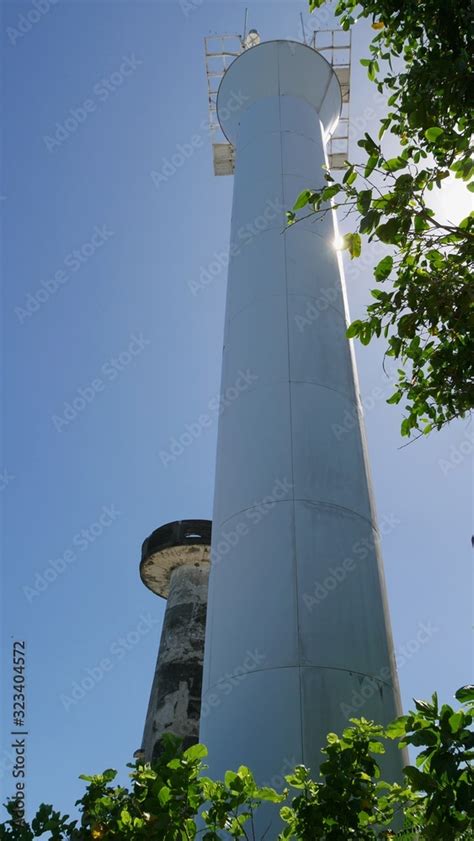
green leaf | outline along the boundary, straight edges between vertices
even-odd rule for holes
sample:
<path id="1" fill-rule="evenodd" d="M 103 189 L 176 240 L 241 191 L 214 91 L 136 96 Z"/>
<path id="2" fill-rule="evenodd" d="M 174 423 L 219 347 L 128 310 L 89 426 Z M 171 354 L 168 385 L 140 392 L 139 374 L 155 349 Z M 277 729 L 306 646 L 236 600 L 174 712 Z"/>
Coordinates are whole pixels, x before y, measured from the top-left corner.
<path id="1" fill-rule="evenodd" d="M 359 335 L 362 324 L 361 320 L 354 320 L 348 328 L 346 332 L 346 338 L 353 338 Z"/>
<path id="2" fill-rule="evenodd" d="M 377 61 L 370 61 L 368 67 L 368 77 L 370 81 L 374 81 L 376 77 L 376 75 L 379 70 L 379 66 Z"/>
<path id="3" fill-rule="evenodd" d="M 372 203 L 373 208 L 383 211 L 385 211 L 393 197 L 393 194 L 389 193 L 379 198 L 374 199 Z"/>
<path id="4" fill-rule="evenodd" d="M 284 795 L 278 794 L 275 790 L 270 787 L 263 787 L 257 789 L 255 795 L 258 799 L 264 800 L 268 802 L 276 803 L 280 803 L 285 799 Z"/>
<path id="5" fill-rule="evenodd" d="M 356 170 L 355 170 L 353 166 L 350 166 L 345 173 L 343 177 L 343 184 L 347 184 L 349 186 L 353 184 L 356 179 L 358 174 Z"/>
<path id="6" fill-rule="evenodd" d="M 293 207 L 293 211 L 297 211 L 297 210 L 301 209 L 307 205 L 312 194 L 309 190 L 306 189 L 299 195 Z"/>
<path id="7" fill-rule="evenodd" d="M 305 786 L 309 778 L 309 774 L 308 770 L 305 766 L 299 765 L 295 767 L 293 774 L 285 776 L 285 781 L 294 788 L 299 789 L 303 789 Z"/>
<path id="8" fill-rule="evenodd" d="M 463 728 L 464 716 L 463 712 L 461 711 L 453 714 L 449 719 L 449 723 L 452 733 L 455 734 L 461 729 Z"/>
<path id="9" fill-rule="evenodd" d="M 122 822 L 125 826 L 129 825 L 133 822 L 132 821 L 130 813 L 126 810 L 122 810 L 120 814 L 120 818 Z"/>
<path id="10" fill-rule="evenodd" d="M 457 690 L 455 694 L 455 698 L 460 702 L 464 704 L 465 703 L 474 702 L 474 685 L 466 685 Z"/>
<path id="11" fill-rule="evenodd" d="M 407 776 L 415 791 L 427 791 L 425 792 L 436 790 L 436 782 L 427 774 L 422 772 L 417 768 L 413 766 L 408 766 L 403 769 L 406 776 Z"/>
<path id="12" fill-rule="evenodd" d="M 364 234 L 368 234 L 375 228 L 378 223 L 380 218 L 380 214 L 377 210 L 371 209 L 361 220 L 359 225 L 359 229 L 360 233 Z"/>
<path id="13" fill-rule="evenodd" d="M 186 818 L 184 823 L 186 830 L 186 834 L 184 837 L 187 839 L 191 839 L 195 838 L 196 832 L 196 825 L 195 821 L 191 818 Z"/>
<path id="14" fill-rule="evenodd" d="M 349 233 L 344 236 L 344 244 L 343 248 L 348 249 L 351 259 L 353 259 L 360 256 L 361 252 L 361 236 L 357 233 Z"/>
<path id="15" fill-rule="evenodd" d="M 369 744 L 369 750 L 373 753 L 380 754 L 384 754 L 385 752 L 385 748 L 383 744 L 381 742 L 377 741 L 370 741 Z"/>
<path id="16" fill-rule="evenodd" d="M 407 723 L 409 720 L 409 716 L 401 716 L 393 721 L 385 728 L 385 732 L 388 737 L 392 739 L 399 738 L 405 734 L 407 729 Z M 386 402 L 395 402 L 390 399 Z"/>
<path id="17" fill-rule="evenodd" d="M 158 799 L 161 805 L 164 806 L 170 800 L 171 792 L 169 787 L 167 786 L 162 786 L 158 792 Z"/>
<path id="18" fill-rule="evenodd" d="M 404 418 L 401 424 L 401 435 L 405 437 L 410 435 L 411 427 L 412 426 L 409 418 Z"/>
<path id="19" fill-rule="evenodd" d="M 368 178 L 376 167 L 378 160 L 378 154 L 372 154 L 369 158 L 366 166 L 364 172 L 364 178 Z"/>
<path id="20" fill-rule="evenodd" d="M 411 733 L 405 738 L 409 743 L 415 746 L 432 746 L 437 744 L 437 734 L 434 727 L 422 727 L 413 733 Z"/>
<path id="21" fill-rule="evenodd" d="M 415 313 L 409 313 L 401 317 L 398 322 L 398 335 L 402 338 L 411 338 L 415 335 L 417 322 L 417 317 Z"/>
<path id="22" fill-rule="evenodd" d="M 430 718 L 434 718 L 436 714 L 436 710 L 434 704 L 424 700 L 420 700 L 414 699 L 415 706 L 417 710 L 421 712 Z"/>
<path id="23" fill-rule="evenodd" d="M 240 779 L 236 773 L 230 770 L 229 770 L 225 772 L 224 779 L 225 785 L 230 788 L 232 788 L 235 783 L 235 781 L 239 779 L 240 783 Z"/>
<path id="24" fill-rule="evenodd" d="M 370 323 L 364 322 L 361 330 L 359 334 L 359 339 L 363 345 L 368 345 L 372 337 L 373 332 Z"/>
<path id="25" fill-rule="evenodd" d="M 459 228 L 462 230 L 467 230 L 470 226 L 474 217 L 474 211 L 473 211 L 459 223 Z"/>
<path id="26" fill-rule="evenodd" d="M 400 221 L 398 217 L 391 218 L 385 223 L 379 226 L 376 230 L 376 235 L 383 243 L 388 244 L 396 243 L 397 238 L 399 231 Z"/>
<path id="27" fill-rule="evenodd" d="M 431 127 L 426 130 L 424 134 L 426 138 L 429 142 L 435 143 L 438 138 L 444 133 L 444 129 L 434 126 L 436 127 Z"/>
<path id="28" fill-rule="evenodd" d="M 443 264 L 444 260 L 443 254 L 439 251 L 435 249 L 432 249 L 426 253 L 428 259 L 435 267 L 439 267 Z"/>
<path id="29" fill-rule="evenodd" d="M 382 281 L 386 279 L 390 274 L 393 266 L 393 256 L 387 255 L 377 264 L 374 270 L 374 275 L 377 281 Z"/>
<path id="30" fill-rule="evenodd" d="M 383 165 L 383 169 L 389 172 L 393 172 L 403 168 L 407 166 L 407 161 L 400 156 L 387 160 Z"/>
<path id="31" fill-rule="evenodd" d="M 391 121 L 391 117 L 387 117 L 389 118 L 382 119 L 380 123 L 381 127 L 379 131 L 378 137 L 379 141 L 383 136 L 385 132 L 390 125 Z"/>
<path id="32" fill-rule="evenodd" d="M 357 208 L 361 214 L 366 214 L 369 209 L 371 203 L 372 197 L 372 190 L 364 190 L 359 192 L 357 200 Z"/>
<path id="33" fill-rule="evenodd" d="M 368 825 L 370 821 L 370 814 L 362 810 L 358 814 L 358 822 L 361 827 L 364 827 Z"/>
<path id="34" fill-rule="evenodd" d="M 343 188 L 338 184 L 334 184 L 325 188 L 322 193 L 321 196 L 322 201 L 326 201 L 332 198 Z"/>
<path id="35" fill-rule="evenodd" d="M 404 190 L 409 187 L 411 188 L 413 184 L 413 177 L 408 173 L 404 173 L 397 177 L 395 184 L 397 190 Z"/>
<path id="36" fill-rule="evenodd" d="M 426 230 L 430 229 L 430 226 L 422 212 L 415 215 L 414 223 L 415 233 L 419 234 Z"/>
<path id="37" fill-rule="evenodd" d="M 398 404 L 401 400 L 403 395 L 403 391 L 396 391 L 391 397 L 386 400 L 387 404 L 391 404 L 393 405 Z"/>
<path id="38" fill-rule="evenodd" d="M 358 145 L 366 150 L 369 155 L 378 155 L 380 151 L 379 147 L 377 145 L 369 134 L 365 131 L 364 137 L 358 141 Z"/>
<path id="39" fill-rule="evenodd" d="M 201 744 L 196 744 L 191 746 L 184 751 L 183 756 L 186 760 L 191 761 L 200 760 L 204 758 L 208 755 L 208 751 L 205 745 Z"/>

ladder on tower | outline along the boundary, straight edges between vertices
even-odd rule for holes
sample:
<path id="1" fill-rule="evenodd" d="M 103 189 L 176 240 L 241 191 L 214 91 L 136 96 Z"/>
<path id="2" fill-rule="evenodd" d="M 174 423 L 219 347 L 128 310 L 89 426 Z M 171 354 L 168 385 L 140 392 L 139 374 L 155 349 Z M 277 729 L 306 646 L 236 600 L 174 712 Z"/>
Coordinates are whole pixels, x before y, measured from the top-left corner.
<path id="1" fill-rule="evenodd" d="M 244 50 L 252 48 L 253 44 L 249 39 L 235 34 L 210 35 L 205 37 L 205 53 L 208 94 L 209 125 L 212 143 L 214 175 L 232 175 L 235 167 L 235 150 L 222 132 L 217 116 L 217 94 L 222 77 L 230 65 Z M 327 148 L 329 167 L 333 170 L 345 169 L 349 148 L 349 115 L 350 93 L 351 43 L 351 32 L 338 29 L 314 30 L 307 45 L 320 52 L 332 67 L 340 83 L 342 98 L 342 106 L 341 115 L 333 134 L 328 141 Z"/>

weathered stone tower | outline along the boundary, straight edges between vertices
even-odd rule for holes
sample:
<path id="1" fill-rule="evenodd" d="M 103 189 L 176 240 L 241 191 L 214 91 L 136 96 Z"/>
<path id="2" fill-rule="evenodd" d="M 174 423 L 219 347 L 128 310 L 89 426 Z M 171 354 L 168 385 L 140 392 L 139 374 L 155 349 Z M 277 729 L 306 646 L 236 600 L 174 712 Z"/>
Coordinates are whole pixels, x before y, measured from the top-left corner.
<path id="1" fill-rule="evenodd" d="M 159 754 L 161 737 L 168 731 L 182 738 L 185 748 L 198 741 L 202 683 L 211 531 L 211 522 L 206 520 L 184 520 L 167 524 L 154 531 L 143 543 L 140 573 L 143 583 L 156 594 L 167 599 L 157 663 L 150 696 L 144 731 L 141 756 L 146 761 L 153 761 Z"/>

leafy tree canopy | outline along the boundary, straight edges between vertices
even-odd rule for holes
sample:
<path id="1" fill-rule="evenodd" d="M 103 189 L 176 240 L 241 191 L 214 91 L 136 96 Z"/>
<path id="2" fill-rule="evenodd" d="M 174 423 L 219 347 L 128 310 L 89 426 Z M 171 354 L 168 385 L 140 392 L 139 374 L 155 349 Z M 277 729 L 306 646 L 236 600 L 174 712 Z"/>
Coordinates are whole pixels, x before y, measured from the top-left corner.
<path id="1" fill-rule="evenodd" d="M 331 205 L 345 210 L 353 221 L 353 230 L 343 238 L 342 246 L 353 259 L 359 257 L 365 242 L 379 241 L 387 246 L 387 254 L 373 270 L 377 286 L 372 290 L 373 302 L 368 306 L 365 318 L 352 322 L 347 335 L 368 344 L 375 335 L 387 339 L 386 355 L 398 361 L 398 382 L 389 403 L 404 401 L 405 413 L 401 429 L 402 436 L 426 433 L 470 412 L 474 404 L 474 312 L 471 273 L 473 263 L 474 213 L 455 223 L 431 209 L 430 201 L 450 177 L 464 183 L 470 192 L 474 192 L 474 161 L 472 156 L 474 79 L 472 59 L 474 43 L 474 6 L 467 0 L 338 0 L 335 13 L 344 29 L 350 29 L 358 18 L 369 18 L 376 34 L 370 45 L 370 57 L 361 60 L 372 83 L 388 97 L 388 114 L 380 121 L 380 131 L 375 138 L 366 133 L 358 144 L 364 154 L 360 162 L 349 162 L 341 183 L 336 183 L 328 171 L 326 188 L 304 191 L 287 215 L 290 225 L 303 215 L 326 213 Z M 397 140 L 399 153 L 389 158 L 384 151 L 384 134 Z M 327 0 L 308 0 L 311 11 L 324 5 Z"/>
<path id="2" fill-rule="evenodd" d="M 72 820 L 49 805 L 41 805 L 31 823 L 18 819 L 16 802 L 6 804 L 11 818 L 0 825 L 0 840 L 29 841 L 39 837 L 54 841 L 176 841 L 220 841 L 229 837 L 254 841 L 264 837 L 256 828 L 255 815 L 263 803 L 279 812 L 282 827 L 278 841 L 379 841 L 391 839 L 410 841 L 474 841 L 474 733 L 472 727 L 474 712 L 474 686 L 464 686 L 455 695 L 461 706 L 439 705 L 436 693 L 430 701 L 415 701 L 415 709 L 384 728 L 363 718 L 353 719 L 341 735 L 329 733 L 318 780 L 313 780 L 305 766 L 298 766 L 286 778 L 287 787 L 281 794 L 269 787 L 258 787 L 250 770 L 242 765 L 236 772 L 228 771 L 223 781 L 214 781 L 203 775 L 206 747 L 198 744 L 183 751 L 177 739 L 167 735 L 157 764 L 131 764 L 131 788 L 115 785 L 116 771 L 109 769 L 98 775 L 81 777 L 88 784 L 85 794 L 78 802 L 81 820 Z M 403 783 L 383 782 L 379 764 L 387 740 L 395 740 L 401 748 L 411 744 L 420 750 L 415 764 L 405 767 Z M 394 831 L 394 819 L 403 829 Z M 266 832 L 266 841 L 276 841 Z"/>

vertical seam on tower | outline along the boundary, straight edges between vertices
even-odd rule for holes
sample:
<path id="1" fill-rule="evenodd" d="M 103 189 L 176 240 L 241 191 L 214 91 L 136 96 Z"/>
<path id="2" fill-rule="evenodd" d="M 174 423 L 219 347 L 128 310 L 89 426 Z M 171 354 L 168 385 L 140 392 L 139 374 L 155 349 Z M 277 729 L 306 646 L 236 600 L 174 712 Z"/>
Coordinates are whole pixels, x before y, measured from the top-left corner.
<path id="1" fill-rule="evenodd" d="M 284 267 L 285 277 L 286 303 L 287 339 L 288 349 L 288 379 L 289 401 L 290 447 L 292 492 L 293 490 L 292 503 L 293 514 L 292 519 L 292 536 L 294 563 L 295 597 L 295 607 L 297 640 L 299 697 L 301 761 L 305 765 L 303 719 L 302 679 L 301 666 L 300 637 L 298 591 L 298 575 L 296 533 L 296 513 L 294 479 L 293 436 L 292 405 L 291 380 L 290 349 L 289 309 L 286 232 L 286 230 L 283 234 Z M 281 183 L 282 197 L 285 202 L 283 163 L 281 104 L 280 69 L 280 49 L 277 45 L 278 96 L 280 139 Z"/>

